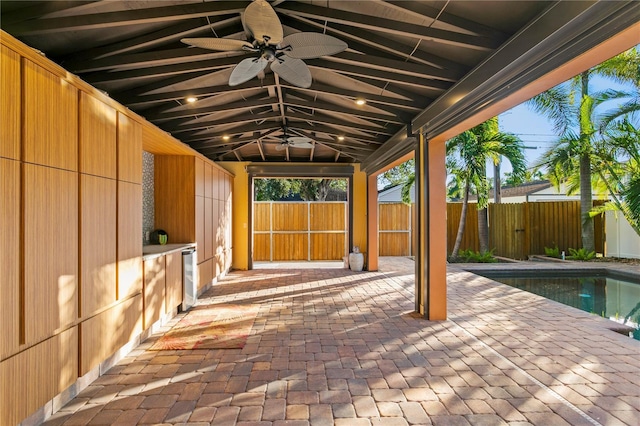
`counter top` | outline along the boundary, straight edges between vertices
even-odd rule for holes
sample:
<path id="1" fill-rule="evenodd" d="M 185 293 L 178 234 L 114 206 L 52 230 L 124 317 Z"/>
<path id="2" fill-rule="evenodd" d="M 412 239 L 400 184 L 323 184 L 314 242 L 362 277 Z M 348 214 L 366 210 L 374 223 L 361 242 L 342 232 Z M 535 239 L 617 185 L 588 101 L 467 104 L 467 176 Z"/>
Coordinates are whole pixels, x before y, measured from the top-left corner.
<path id="1" fill-rule="evenodd" d="M 168 244 L 162 245 L 157 244 L 151 245 L 143 245 L 143 261 L 148 260 L 174 252 L 196 247 L 196 243 L 176 243 L 172 244 Z"/>

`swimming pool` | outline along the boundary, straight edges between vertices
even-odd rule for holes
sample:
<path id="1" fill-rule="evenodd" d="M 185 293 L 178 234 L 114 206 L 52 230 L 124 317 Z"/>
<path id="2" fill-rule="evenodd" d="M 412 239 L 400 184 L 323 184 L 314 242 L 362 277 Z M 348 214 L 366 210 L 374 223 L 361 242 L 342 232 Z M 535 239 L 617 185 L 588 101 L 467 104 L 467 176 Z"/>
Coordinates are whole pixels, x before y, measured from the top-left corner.
<path id="1" fill-rule="evenodd" d="M 537 271 L 533 272 L 507 271 L 484 271 L 475 273 L 519 289 L 607 318 L 611 319 L 621 324 L 634 328 L 633 339 L 640 340 L 640 282 L 636 282 L 626 277 L 621 277 L 609 274 L 588 272 L 587 274 L 573 271 Z"/>

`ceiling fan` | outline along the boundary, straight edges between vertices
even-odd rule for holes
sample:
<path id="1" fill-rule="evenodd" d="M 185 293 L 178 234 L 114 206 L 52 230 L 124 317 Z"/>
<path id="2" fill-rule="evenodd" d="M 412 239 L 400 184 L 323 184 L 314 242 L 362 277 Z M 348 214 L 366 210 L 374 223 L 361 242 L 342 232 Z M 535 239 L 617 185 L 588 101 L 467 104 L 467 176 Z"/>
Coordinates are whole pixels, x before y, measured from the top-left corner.
<path id="1" fill-rule="evenodd" d="M 288 82 L 298 87 L 307 88 L 311 86 L 312 78 L 310 70 L 302 60 L 331 55 L 344 51 L 347 47 L 346 43 L 334 37 L 320 33 L 306 32 L 294 33 L 285 37 L 282 25 L 275 11 L 266 0 L 256 0 L 247 6 L 242 15 L 242 22 L 248 41 L 222 38 L 185 38 L 180 41 L 195 47 L 221 51 L 246 51 L 259 54 L 255 57 L 244 59 L 235 66 L 230 76 L 229 85 L 234 86 L 241 84 L 255 77 L 270 64 L 273 72 Z"/>
<path id="2" fill-rule="evenodd" d="M 280 151 L 284 150 L 289 147 L 295 148 L 310 149 L 314 147 L 312 139 L 305 137 L 287 137 L 283 141 L 276 146 L 276 150 Z"/>
<path id="3" fill-rule="evenodd" d="M 314 147 L 313 140 L 310 138 L 303 136 L 287 136 L 288 130 L 286 126 L 283 126 L 283 132 L 284 134 L 281 140 L 276 147 L 276 151 L 282 151 L 290 147 L 295 148 L 310 149 Z"/>

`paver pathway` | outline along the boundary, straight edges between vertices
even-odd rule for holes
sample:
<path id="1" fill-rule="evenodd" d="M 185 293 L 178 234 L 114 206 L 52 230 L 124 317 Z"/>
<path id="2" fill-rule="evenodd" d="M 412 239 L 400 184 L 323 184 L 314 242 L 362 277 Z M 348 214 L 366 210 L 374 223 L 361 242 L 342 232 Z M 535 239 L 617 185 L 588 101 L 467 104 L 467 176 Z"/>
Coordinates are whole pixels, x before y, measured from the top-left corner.
<path id="1" fill-rule="evenodd" d="M 342 269 L 257 270 L 233 272 L 203 296 L 201 303 L 256 303 L 262 305 L 245 349 L 176 351 L 148 351 L 155 338 L 146 341 L 54 415 L 46 424 L 166 424 L 272 426 L 387 425 L 638 425 L 640 421 L 640 342 L 608 330 L 611 322 L 451 267 L 448 273 L 449 321 L 429 322 L 413 313 L 413 263 L 409 259 L 381 258 L 381 272 L 356 273 Z"/>

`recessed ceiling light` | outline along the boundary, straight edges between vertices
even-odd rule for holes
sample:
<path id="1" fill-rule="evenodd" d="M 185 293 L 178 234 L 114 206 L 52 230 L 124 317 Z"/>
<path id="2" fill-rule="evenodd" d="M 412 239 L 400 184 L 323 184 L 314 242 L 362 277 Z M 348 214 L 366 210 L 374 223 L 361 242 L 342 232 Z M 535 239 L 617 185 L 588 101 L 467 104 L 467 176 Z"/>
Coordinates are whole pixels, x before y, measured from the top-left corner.
<path id="1" fill-rule="evenodd" d="M 226 141 L 230 139 L 231 138 L 227 135 L 225 135 L 221 138 Z"/>
<path id="2" fill-rule="evenodd" d="M 344 136 L 338 136 L 338 140 L 341 141 L 343 141 L 345 139 Z"/>
<path id="3" fill-rule="evenodd" d="M 186 100 L 189 103 L 193 103 L 197 101 L 198 99 L 197 97 L 189 96 L 191 97 L 187 97 Z"/>
<path id="4" fill-rule="evenodd" d="M 366 105 L 366 100 L 362 99 L 356 99 L 356 104 L 360 106 L 364 105 L 365 103 Z"/>

